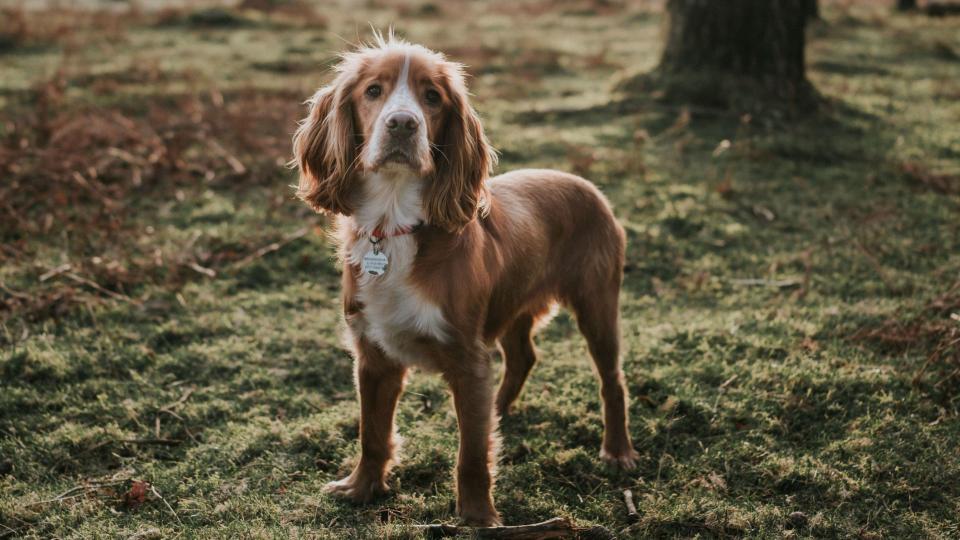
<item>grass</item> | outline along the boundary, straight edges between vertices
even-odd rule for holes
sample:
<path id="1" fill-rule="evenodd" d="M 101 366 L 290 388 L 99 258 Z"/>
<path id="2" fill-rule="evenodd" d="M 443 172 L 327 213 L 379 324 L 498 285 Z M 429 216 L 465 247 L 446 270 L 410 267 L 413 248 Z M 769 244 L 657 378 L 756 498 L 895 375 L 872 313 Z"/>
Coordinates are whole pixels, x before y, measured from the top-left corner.
<path id="1" fill-rule="evenodd" d="M 622 75 L 657 63 L 662 15 L 644 4 L 573 1 L 562 3 L 370 3 L 353 11 L 315 10 L 302 3 L 249 2 L 244 9 L 186 12 L 18 13 L 0 57 L 0 537 L 413 537 L 409 524 L 452 521 L 456 424 L 445 388 L 437 377 L 417 373 L 401 401 L 397 424 L 406 441 L 388 498 L 357 508 L 321 494 L 322 485 L 347 471 L 357 451 L 358 415 L 349 356 L 339 344 L 338 272 L 320 218 L 292 198 L 289 141 L 304 100 L 323 80 L 336 52 L 373 22 L 469 63 L 475 102 L 502 157 L 500 170 L 541 165 L 574 171 L 593 179 L 610 198 L 630 237 L 622 322 L 633 431 L 642 462 L 631 474 L 605 468 L 597 457 L 602 430 L 599 403 L 584 344 L 569 316 L 562 315 L 537 338 L 542 357 L 514 413 L 501 426 L 504 441 L 495 500 L 507 523 L 520 525 L 565 515 L 583 526 L 602 525 L 618 537 L 775 537 L 946 538 L 960 536 L 960 364 L 958 360 L 960 255 L 960 20 L 895 14 L 886 9 L 829 4 L 808 37 L 810 79 L 830 104 L 824 111 L 788 121 L 664 103 L 654 95 L 626 96 L 611 90 Z M 635 493 L 641 520 L 629 524 L 620 494 L 627 487 Z"/>

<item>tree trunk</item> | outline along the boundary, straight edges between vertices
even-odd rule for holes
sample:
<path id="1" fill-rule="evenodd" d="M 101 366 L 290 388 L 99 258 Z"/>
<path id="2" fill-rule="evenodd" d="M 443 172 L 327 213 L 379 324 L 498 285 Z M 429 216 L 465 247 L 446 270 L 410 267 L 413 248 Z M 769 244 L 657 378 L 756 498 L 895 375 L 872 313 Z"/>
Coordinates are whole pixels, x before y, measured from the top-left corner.
<path id="1" fill-rule="evenodd" d="M 818 0 L 806 0 L 807 8 L 807 17 L 812 20 L 816 20 L 820 19 L 819 3 Z"/>
<path id="2" fill-rule="evenodd" d="M 820 105 L 821 99 L 805 75 L 805 32 L 807 21 L 817 4 L 816 0 L 666 0 L 669 23 L 665 46 L 659 66 L 653 72 L 633 74 L 620 79 L 613 88 L 628 94 L 656 95 L 668 101 L 755 113 L 769 112 L 789 115 L 806 114 Z"/>
<path id="3" fill-rule="evenodd" d="M 762 97 L 748 88 L 761 89 L 779 100 L 790 100 L 800 97 L 811 89 L 805 74 L 805 28 L 810 8 L 810 0 L 668 0 L 667 7 L 670 22 L 666 45 L 659 68 L 661 75 L 671 80 L 669 85 L 675 89 L 687 79 L 689 88 L 701 97 L 709 97 L 710 92 L 724 94 L 746 91 L 748 95 L 739 97 L 749 100 Z M 715 95 L 720 104 L 732 104 L 738 96 Z"/>
<path id="4" fill-rule="evenodd" d="M 901 11 L 909 11 L 918 9 L 917 0 L 897 0 L 897 9 Z"/>

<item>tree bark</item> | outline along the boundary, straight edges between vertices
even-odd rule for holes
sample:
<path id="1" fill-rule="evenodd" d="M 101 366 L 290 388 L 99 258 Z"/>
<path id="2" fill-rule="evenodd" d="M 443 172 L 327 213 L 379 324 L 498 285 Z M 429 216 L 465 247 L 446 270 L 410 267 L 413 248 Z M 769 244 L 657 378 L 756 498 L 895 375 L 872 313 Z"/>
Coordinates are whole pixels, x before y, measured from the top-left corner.
<path id="1" fill-rule="evenodd" d="M 711 71 L 721 74 L 779 81 L 786 85 L 794 85 L 805 81 L 805 29 L 809 7 L 807 0 L 729 0 L 722 2 L 707 0 L 669 0 L 667 5 L 670 23 L 666 46 L 661 62 L 661 68 L 668 72 L 696 72 Z"/>
<path id="2" fill-rule="evenodd" d="M 897 0 L 897 9 L 900 11 L 910 11 L 918 9 L 917 0 Z"/>
<path id="3" fill-rule="evenodd" d="M 805 30 L 811 6 L 808 0 L 668 0 L 667 9 L 670 23 L 664 51 L 656 75 L 667 99 L 689 102 L 712 107 L 747 110 L 798 108 L 816 107 L 816 93 L 807 80 L 805 69 Z"/>
<path id="4" fill-rule="evenodd" d="M 806 0 L 807 12 L 807 17 L 811 20 L 816 20 L 820 19 L 820 15 L 819 4 L 818 0 Z"/>

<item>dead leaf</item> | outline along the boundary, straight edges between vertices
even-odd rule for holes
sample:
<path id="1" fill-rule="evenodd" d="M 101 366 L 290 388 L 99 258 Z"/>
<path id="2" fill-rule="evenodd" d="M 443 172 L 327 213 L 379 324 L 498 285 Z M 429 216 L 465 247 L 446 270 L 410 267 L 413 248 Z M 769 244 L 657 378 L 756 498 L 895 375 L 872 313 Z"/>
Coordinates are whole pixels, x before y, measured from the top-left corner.
<path id="1" fill-rule="evenodd" d="M 122 497 L 121 501 L 124 508 L 131 510 L 136 509 L 146 501 L 146 496 L 150 489 L 150 483 L 141 480 L 137 480 L 132 483 L 130 488 Z"/>
<path id="2" fill-rule="evenodd" d="M 819 350 L 819 343 L 810 337 L 806 337 L 800 342 L 800 347 L 805 350 L 811 352 L 815 352 Z"/>
<path id="3" fill-rule="evenodd" d="M 722 197 L 728 199 L 734 195 L 733 180 L 729 170 L 727 170 L 722 181 L 714 188 L 717 193 Z"/>
<path id="4" fill-rule="evenodd" d="M 720 475 L 715 472 L 711 472 L 707 478 L 715 490 L 720 491 L 725 490 L 727 486 L 724 478 Z"/>

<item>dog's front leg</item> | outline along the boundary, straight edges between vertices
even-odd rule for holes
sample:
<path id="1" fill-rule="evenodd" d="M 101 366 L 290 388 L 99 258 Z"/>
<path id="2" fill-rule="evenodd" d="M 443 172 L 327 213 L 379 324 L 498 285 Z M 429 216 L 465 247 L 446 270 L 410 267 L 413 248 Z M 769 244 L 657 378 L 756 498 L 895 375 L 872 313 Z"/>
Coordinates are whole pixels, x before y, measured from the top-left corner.
<path id="1" fill-rule="evenodd" d="M 406 368 L 390 360 L 376 346 L 361 338 L 358 342 L 356 364 L 356 378 L 361 408 L 360 428 L 361 450 L 360 460 L 350 475 L 340 480 L 327 484 L 326 491 L 345 497 L 359 503 L 367 502 L 375 496 L 388 490 L 386 480 L 393 457 L 395 438 L 393 423 L 396 406 L 403 387 Z"/>
<path id="2" fill-rule="evenodd" d="M 460 440 L 456 473 L 457 511 L 462 520 L 469 525 L 493 526 L 501 523 L 493 502 L 492 494 L 496 447 L 493 431 L 495 425 L 493 407 L 492 369 L 489 356 L 482 348 L 461 359 L 456 366 L 444 371 L 444 376 L 451 387 L 459 426 Z"/>

